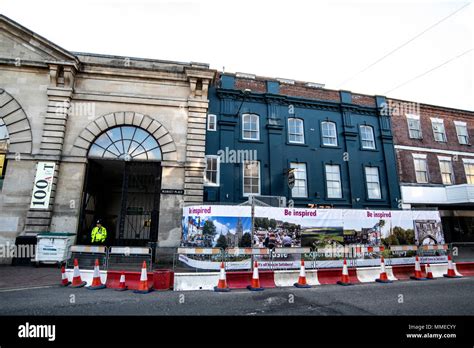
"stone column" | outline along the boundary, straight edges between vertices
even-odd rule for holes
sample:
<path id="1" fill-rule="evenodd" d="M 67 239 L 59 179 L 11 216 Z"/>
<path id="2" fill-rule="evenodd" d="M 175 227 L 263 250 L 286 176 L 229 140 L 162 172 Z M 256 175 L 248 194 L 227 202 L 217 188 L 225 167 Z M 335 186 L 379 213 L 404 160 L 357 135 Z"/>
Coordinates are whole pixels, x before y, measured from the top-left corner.
<path id="1" fill-rule="evenodd" d="M 184 195 L 183 200 L 185 205 L 200 204 L 203 202 L 203 181 L 205 166 L 205 151 L 206 129 L 207 114 L 209 101 L 208 100 L 208 90 L 209 84 L 214 76 L 215 72 L 207 69 L 193 68 L 187 68 L 185 71 L 190 84 L 190 94 L 188 100 L 188 118 L 186 148 L 185 173 L 184 186 Z"/>
<path id="2" fill-rule="evenodd" d="M 60 171 L 60 164 L 69 111 L 73 89 L 74 76 L 76 70 L 75 66 L 50 64 L 50 84 L 47 90 L 48 100 L 47 111 L 43 124 L 43 132 L 41 140 L 39 153 L 35 156 L 35 160 L 40 161 L 50 161 L 56 164 L 49 204 L 48 209 L 28 209 L 24 230 L 25 233 L 36 233 L 49 230 L 50 228 L 56 192 L 57 183 Z"/>

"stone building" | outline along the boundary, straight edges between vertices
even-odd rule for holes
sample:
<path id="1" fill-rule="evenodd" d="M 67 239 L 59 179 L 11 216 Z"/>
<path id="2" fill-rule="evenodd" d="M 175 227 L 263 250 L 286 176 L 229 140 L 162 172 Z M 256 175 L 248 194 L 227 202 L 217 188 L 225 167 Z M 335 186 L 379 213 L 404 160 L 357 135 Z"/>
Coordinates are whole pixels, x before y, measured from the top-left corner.
<path id="1" fill-rule="evenodd" d="M 472 146 L 474 134 L 474 112 L 470 111 L 417 103 L 400 100 L 388 99 L 388 107 L 391 111 L 393 133 L 402 198 L 405 209 L 434 209 L 439 210 L 446 242 L 474 242 L 474 150 Z"/>
<path id="2" fill-rule="evenodd" d="M 178 62 L 69 52 L 4 16 L 0 16 L 0 137 L 5 138 L 0 150 L 7 158 L 2 163 L 0 202 L 0 243 L 13 242 L 18 235 L 33 235 L 42 231 L 77 232 L 77 244 L 89 244 L 90 231 L 99 217 L 109 231 L 109 243 L 115 245 L 148 245 L 158 241 L 158 247 L 173 247 L 178 245 L 181 235 L 181 205 L 202 202 L 206 118 L 208 106 L 208 87 L 215 74 L 206 64 Z"/>

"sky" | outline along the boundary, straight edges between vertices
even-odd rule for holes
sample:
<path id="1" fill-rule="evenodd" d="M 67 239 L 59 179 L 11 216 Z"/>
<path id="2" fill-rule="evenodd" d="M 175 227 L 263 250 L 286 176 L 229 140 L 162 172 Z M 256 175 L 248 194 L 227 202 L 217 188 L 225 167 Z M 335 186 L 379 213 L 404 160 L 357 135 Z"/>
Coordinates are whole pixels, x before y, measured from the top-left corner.
<path id="1" fill-rule="evenodd" d="M 473 85 L 474 65 L 474 5 L 472 0 L 429 1 L 425 0 L 402 1 L 280 0 L 85 0 L 78 1 L 59 0 L 0 0 L 0 12 L 67 50 L 74 51 L 179 61 L 209 63 L 211 68 L 222 71 L 251 73 L 262 76 L 285 78 L 325 84 L 326 88 L 350 90 L 357 93 L 382 95 L 412 101 L 474 111 Z M 451 14 L 466 5 L 463 9 L 446 19 Z"/>

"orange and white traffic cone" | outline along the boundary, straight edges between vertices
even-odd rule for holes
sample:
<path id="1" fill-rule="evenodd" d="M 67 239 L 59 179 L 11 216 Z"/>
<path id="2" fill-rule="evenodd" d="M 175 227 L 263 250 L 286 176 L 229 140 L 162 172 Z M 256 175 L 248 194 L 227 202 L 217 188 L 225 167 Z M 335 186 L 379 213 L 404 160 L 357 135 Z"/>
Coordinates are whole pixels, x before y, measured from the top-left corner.
<path id="1" fill-rule="evenodd" d="M 145 294 L 151 292 L 151 290 L 148 286 L 147 274 L 147 270 L 146 261 L 144 261 L 142 265 L 140 281 L 138 288 L 139 289 L 132 291 L 135 293 Z"/>
<path id="2" fill-rule="evenodd" d="M 227 285 L 226 278 L 226 276 L 224 262 L 222 262 L 221 265 L 220 270 L 220 274 L 218 284 L 215 288 L 214 286 L 214 291 L 219 292 L 229 292 L 230 290 Z"/>
<path id="3" fill-rule="evenodd" d="M 248 285 L 247 288 L 248 289 L 251 291 L 262 291 L 265 289 L 260 286 L 258 267 L 258 264 L 256 260 L 254 263 L 253 275 L 252 278 L 251 285 Z"/>
<path id="4" fill-rule="evenodd" d="M 71 283 L 68 279 L 66 274 L 64 264 L 61 268 L 61 274 L 62 278 L 61 282 L 61 286 L 65 286 L 63 287 L 70 285 Z"/>
<path id="5" fill-rule="evenodd" d="M 381 270 L 380 275 L 378 279 L 376 279 L 376 282 L 383 283 L 392 283 L 392 282 L 388 277 L 385 268 L 384 258 L 382 255 L 381 260 L 381 267 L 380 265 Z"/>
<path id="6" fill-rule="evenodd" d="M 97 290 L 106 288 L 106 285 L 101 282 L 99 266 L 99 260 L 97 259 L 96 258 L 95 263 L 93 275 L 93 278 L 91 286 L 87 287 L 87 289 L 92 290 Z"/>
<path id="7" fill-rule="evenodd" d="M 87 283 L 88 282 L 82 281 L 81 277 L 78 263 L 77 259 L 74 259 L 74 263 L 73 278 L 72 282 L 71 287 L 76 288 L 84 287 Z"/>
<path id="8" fill-rule="evenodd" d="M 428 279 L 436 279 L 433 276 L 429 263 L 427 263 L 425 267 L 426 277 Z"/>
<path id="9" fill-rule="evenodd" d="M 305 269 L 305 265 L 303 257 L 301 260 L 300 272 L 299 276 L 298 281 L 297 283 L 294 283 L 294 286 L 298 288 L 310 288 L 312 287 L 308 284 L 307 283 Z"/>
<path id="10" fill-rule="evenodd" d="M 346 286 L 351 285 L 353 285 L 350 281 L 347 265 L 346 259 L 344 257 L 343 268 L 342 273 L 341 280 L 337 282 L 337 284 Z"/>
<path id="11" fill-rule="evenodd" d="M 414 275 L 410 277 L 410 279 L 417 280 L 427 280 L 427 278 L 426 278 L 421 270 L 421 268 L 419 258 L 420 257 L 416 256 L 415 263 L 415 270 Z"/>
<path id="12" fill-rule="evenodd" d="M 113 290 L 118 291 L 124 291 L 128 290 L 128 286 L 127 288 L 125 281 L 125 276 L 124 272 L 122 272 L 120 278 L 119 283 L 119 287 Z"/>
<path id="13" fill-rule="evenodd" d="M 444 277 L 451 278 L 461 278 L 462 276 L 456 274 L 452 261 L 452 259 L 450 255 L 448 255 L 448 269 L 447 274 L 443 274 Z"/>

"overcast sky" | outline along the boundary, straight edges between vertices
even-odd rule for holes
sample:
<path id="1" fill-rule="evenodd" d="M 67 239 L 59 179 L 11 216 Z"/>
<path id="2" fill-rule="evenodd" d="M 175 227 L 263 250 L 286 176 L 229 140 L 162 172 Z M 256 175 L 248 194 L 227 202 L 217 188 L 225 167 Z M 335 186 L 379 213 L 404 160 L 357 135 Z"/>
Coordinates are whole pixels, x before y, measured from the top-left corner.
<path id="1" fill-rule="evenodd" d="M 243 72 L 272 77 L 280 77 L 322 83 L 332 89 L 345 89 L 360 93 L 375 94 L 449 107 L 474 110 L 473 76 L 474 70 L 474 51 L 466 52 L 474 47 L 474 6 L 471 0 L 427 1 L 360 1 L 238 0 L 233 1 L 215 0 L 112 0 L 48 1 L 0 0 L 0 12 L 67 50 L 180 61 L 193 61 L 209 63 L 212 68 L 229 72 Z M 469 5 L 364 72 L 358 73 L 368 66 L 468 3 Z M 398 88 L 394 88 L 446 62 L 448 63 Z"/>

